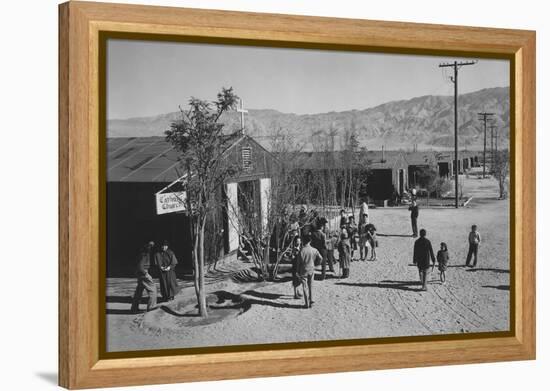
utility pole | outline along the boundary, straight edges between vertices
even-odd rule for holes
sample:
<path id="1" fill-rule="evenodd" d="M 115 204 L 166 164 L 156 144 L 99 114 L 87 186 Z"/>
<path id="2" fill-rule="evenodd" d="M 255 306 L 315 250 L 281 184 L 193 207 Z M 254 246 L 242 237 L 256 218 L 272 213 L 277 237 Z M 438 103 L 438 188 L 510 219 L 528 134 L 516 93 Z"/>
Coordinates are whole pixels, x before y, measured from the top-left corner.
<path id="1" fill-rule="evenodd" d="M 492 122 L 489 127 L 491 131 L 491 149 L 492 169 L 493 174 L 495 170 L 496 146 L 496 125 Z"/>
<path id="2" fill-rule="evenodd" d="M 498 130 L 495 124 L 495 155 L 499 154 L 498 153 Z"/>
<path id="3" fill-rule="evenodd" d="M 487 126 L 487 121 L 490 117 L 494 115 L 494 113 L 485 112 L 481 112 L 479 113 L 478 114 L 479 118 L 478 119 L 484 123 L 484 135 L 483 156 L 483 178 L 485 178 L 486 174 L 486 146 Z"/>
<path id="4" fill-rule="evenodd" d="M 458 168 L 458 69 L 463 66 L 476 64 L 477 61 L 465 61 L 461 62 L 456 61 L 449 63 L 443 63 L 439 64 L 440 68 L 450 67 L 454 67 L 454 77 L 449 78 L 454 84 L 454 128 L 455 170 L 455 208 L 458 208 L 458 177 L 459 173 Z"/>

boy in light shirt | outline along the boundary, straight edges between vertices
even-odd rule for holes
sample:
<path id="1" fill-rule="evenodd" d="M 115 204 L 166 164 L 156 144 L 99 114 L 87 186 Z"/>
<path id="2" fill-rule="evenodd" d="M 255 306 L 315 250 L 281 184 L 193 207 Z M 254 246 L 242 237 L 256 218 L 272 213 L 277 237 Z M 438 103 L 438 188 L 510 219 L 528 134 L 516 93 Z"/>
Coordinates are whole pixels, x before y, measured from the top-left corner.
<path id="1" fill-rule="evenodd" d="M 481 242 L 481 236 L 477 229 L 477 225 L 472 225 L 471 230 L 468 236 L 469 248 L 467 257 L 466 262 L 466 266 L 471 267 L 476 267 L 478 259 L 478 249 Z M 472 257 L 473 254 L 473 264 L 470 264 Z"/>

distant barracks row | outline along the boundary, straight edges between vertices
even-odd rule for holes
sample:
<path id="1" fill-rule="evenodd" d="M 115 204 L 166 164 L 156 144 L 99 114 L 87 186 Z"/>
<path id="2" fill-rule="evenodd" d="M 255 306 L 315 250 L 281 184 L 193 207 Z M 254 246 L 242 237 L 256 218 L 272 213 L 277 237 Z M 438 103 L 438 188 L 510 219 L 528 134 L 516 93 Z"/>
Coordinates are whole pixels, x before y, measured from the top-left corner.
<path id="1" fill-rule="evenodd" d="M 178 275 L 192 271 L 192 248 L 190 220 L 184 212 L 164 214 L 156 214 L 155 194 L 181 177 L 177 151 L 162 137 L 139 137 L 135 138 L 108 138 L 107 143 L 107 268 L 107 277 L 129 277 L 133 275 L 135 256 L 140 246 L 152 240 L 158 243 L 168 239 L 178 259 Z M 453 153 L 429 151 L 415 152 L 393 151 L 370 151 L 358 152 L 360 159 L 346 160 L 345 151 L 329 152 L 303 152 L 293 153 L 295 169 L 307 174 L 322 171 L 350 169 L 357 173 L 365 172 L 367 184 L 364 195 L 375 202 L 388 200 L 397 195 L 402 196 L 405 191 L 417 185 L 416 173 L 428 167 L 437 171 L 441 177 L 450 177 L 454 171 Z M 287 158 L 284 154 L 272 154 L 249 136 L 243 135 L 226 151 L 225 158 L 241 165 L 244 169 L 236 177 L 228 179 L 217 195 L 222 203 L 240 204 L 239 194 L 243 192 L 255 199 L 256 217 L 260 221 L 265 218 L 272 173 L 278 162 Z M 222 210 L 209 228 L 216 253 L 220 256 L 236 252 L 240 234 L 234 224 L 230 224 L 227 210 Z M 458 173 L 479 165 L 481 161 L 481 152 L 459 151 Z"/>

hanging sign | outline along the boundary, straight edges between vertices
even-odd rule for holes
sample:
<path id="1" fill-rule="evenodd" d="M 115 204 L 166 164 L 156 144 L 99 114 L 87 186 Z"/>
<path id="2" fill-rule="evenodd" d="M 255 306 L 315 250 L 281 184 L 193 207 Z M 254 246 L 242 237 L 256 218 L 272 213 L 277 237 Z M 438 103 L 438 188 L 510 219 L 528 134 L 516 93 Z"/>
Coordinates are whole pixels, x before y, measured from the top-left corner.
<path id="1" fill-rule="evenodd" d="M 163 193 L 159 193 L 155 194 L 156 200 L 156 209 L 158 215 L 163 214 L 178 212 L 186 210 L 186 191 L 181 191 L 179 192 Z"/>

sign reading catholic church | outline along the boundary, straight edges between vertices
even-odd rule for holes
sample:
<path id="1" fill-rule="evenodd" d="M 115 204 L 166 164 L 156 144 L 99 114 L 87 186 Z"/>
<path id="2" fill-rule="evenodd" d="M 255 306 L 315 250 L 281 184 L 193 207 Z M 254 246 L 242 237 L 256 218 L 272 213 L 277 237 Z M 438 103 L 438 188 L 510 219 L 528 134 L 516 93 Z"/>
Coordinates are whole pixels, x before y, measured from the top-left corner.
<path id="1" fill-rule="evenodd" d="M 161 193 L 156 193 L 156 209 L 158 215 L 182 211 L 186 210 L 186 191 L 179 191 L 181 192 Z"/>

